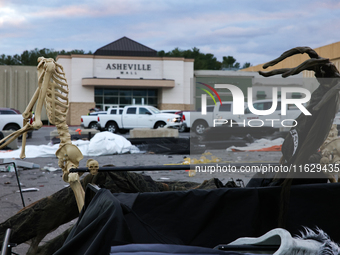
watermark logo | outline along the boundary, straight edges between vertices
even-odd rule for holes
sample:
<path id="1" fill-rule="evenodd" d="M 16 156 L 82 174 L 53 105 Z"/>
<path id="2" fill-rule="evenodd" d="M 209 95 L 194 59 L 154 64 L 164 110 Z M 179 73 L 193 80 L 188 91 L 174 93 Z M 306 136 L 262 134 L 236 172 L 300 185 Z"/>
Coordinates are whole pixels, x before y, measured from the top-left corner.
<path id="1" fill-rule="evenodd" d="M 206 115 L 207 114 L 207 94 L 209 95 L 213 100 L 215 105 L 216 105 L 216 101 L 214 97 L 210 91 L 204 88 L 198 87 L 200 89 L 207 93 L 201 95 L 201 113 L 202 115 Z M 197 83 L 202 85 L 210 89 L 216 95 L 219 100 L 219 101 L 222 106 L 222 102 L 220 97 L 216 90 L 211 86 L 207 84 L 201 82 L 197 82 Z"/>
<path id="2" fill-rule="evenodd" d="M 288 104 L 295 105 L 304 115 L 311 115 L 311 113 L 305 108 L 303 104 L 308 102 L 311 97 L 310 91 L 304 88 L 298 87 L 281 87 L 281 114 L 286 116 L 287 112 L 286 110 Z M 243 93 L 241 89 L 235 85 L 227 84 L 215 84 L 215 89 L 229 89 L 232 95 L 233 99 L 233 115 L 244 115 L 245 106 L 245 98 Z M 248 87 L 247 93 L 248 103 L 247 101 L 249 111 L 254 114 L 259 115 L 270 115 L 276 111 L 278 102 L 277 91 L 277 87 L 272 87 L 272 105 L 270 109 L 264 110 L 255 109 L 253 102 L 253 87 Z M 201 101 L 201 114 L 206 116 L 207 112 L 207 103 L 206 94 L 202 94 Z M 287 94 L 293 92 L 303 93 L 306 96 L 303 98 L 287 98 Z M 222 104 L 220 97 L 217 92 L 214 88 L 204 83 L 200 83 L 209 88 L 216 94 Z M 213 97 L 211 93 L 205 89 L 202 89 L 210 95 L 214 99 Z M 215 104 L 216 106 L 216 101 L 214 100 Z"/>

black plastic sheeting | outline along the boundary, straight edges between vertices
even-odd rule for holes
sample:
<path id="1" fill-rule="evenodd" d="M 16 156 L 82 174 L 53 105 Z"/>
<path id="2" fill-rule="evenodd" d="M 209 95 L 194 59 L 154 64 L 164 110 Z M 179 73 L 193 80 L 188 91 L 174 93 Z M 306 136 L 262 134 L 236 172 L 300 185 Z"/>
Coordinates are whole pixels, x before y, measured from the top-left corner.
<path id="1" fill-rule="evenodd" d="M 271 140 L 280 137 L 285 137 L 286 133 L 279 132 L 275 129 L 270 127 L 261 127 L 257 128 L 245 127 L 222 127 L 208 128 L 202 136 L 190 135 L 190 137 L 181 137 L 177 138 L 173 137 L 145 138 L 127 138 L 131 143 L 133 145 L 137 146 L 141 151 L 145 151 L 150 153 L 170 155 L 175 154 L 199 154 L 208 149 L 225 149 L 231 146 L 244 146 L 255 141 L 255 139 L 262 138 L 266 138 Z M 75 140 L 87 138 L 89 140 L 95 135 L 90 133 L 87 135 L 72 135 L 70 139 Z M 53 144 L 60 143 L 60 139 L 55 137 L 51 140 Z"/>
<path id="2" fill-rule="evenodd" d="M 241 137 L 243 138 L 249 136 L 249 135 L 255 138 L 261 138 L 269 136 L 273 134 L 278 131 L 279 131 L 279 129 L 270 127 L 241 127 L 243 126 L 237 127 L 230 127 L 222 125 L 222 126 L 213 127 L 207 128 L 203 134 L 203 141 L 214 141 L 229 140 L 234 138 L 232 137 Z"/>
<path id="3" fill-rule="evenodd" d="M 64 245 L 56 254 L 104 254 L 109 251 L 111 246 L 134 243 L 152 244 L 151 243 L 194 246 L 212 248 L 220 244 L 227 244 L 240 237 L 258 237 L 277 227 L 280 207 L 280 197 L 281 187 L 263 187 L 261 188 L 225 188 L 210 190 L 194 190 L 179 192 L 169 192 L 130 194 L 121 193 L 112 195 L 105 189 L 99 190 L 91 202 L 86 204 L 75 227 L 72 231 Z M 340 215 L 340 206 L 338 202 L 340 191 L 340 184 L 313 184 L 292 186 L 291 190 L 287 216 L 287 229 L 293 236 L 303 230 L 303 226 L 313 229 L 318 227 L 326 232 L 336 242 L 340 242 L 338 215 Z"/>
<path id="4" fill-rule="evenodd" d="M 130 255 L 134 254 L 143 255 L 167 255 L 171 254 L 190 255 L 246 255 L 250 253 L 228 252 L 219 250 L 215 250 L 201 247 L 189 246 L 180 245 L 158 244 L 129 244 L 131 245 L 115 246 L 111 247 L 111 251 L 110 255 Z"/>
<path id="5" fill-rule="evenodd" d="M 206 140 L 204 134 L 202 137 L 194 136 L 187 138 L 176 138 L 172 137 L 166 138 L 130 138 L 128 139 L 132 144 L 136 146 L 142 151 L 151 152 L 157 154 L 164 154 L 168 155 L 173 154 L 199 154 L 203 152 L 208 149 L 225 149 L 231 146 L 244 146 L 248 143 L 254 142 L 254 138 L 248 134 L 244 134 L 244 136 L 237 137 L 229 135 L 227 140 L 214 141 Z"/>
<path id="6" fill-rule="evenodd" d="M 142 151 L 151 152 L 157 154 L 167 154 L 165 155 L 178 154 L 203 153 L 206 149 L 206 147 L 201 145 L 198 140 L 186 138 L 162 137 L 164 138 L 130 138 L 128 139 L 132 144 L 136 146 Z"/>

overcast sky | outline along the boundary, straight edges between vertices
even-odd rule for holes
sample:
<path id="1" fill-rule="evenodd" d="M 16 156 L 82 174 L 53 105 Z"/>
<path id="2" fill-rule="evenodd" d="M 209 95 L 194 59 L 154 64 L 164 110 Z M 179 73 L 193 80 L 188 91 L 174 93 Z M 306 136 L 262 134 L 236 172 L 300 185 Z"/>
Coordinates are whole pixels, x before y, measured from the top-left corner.
<path id="1" fill-rule="evenodd" d="M 0 0 L 0 54 L 12 55 L 36 48 L 45 48 L 57 50 L 63 50 L 81 49 L 87 52 L 95 50 L 120 38 L 125 36 L 158 51 L 170 51 L 177 47 L 183 50 L 198 47 L 202 53 L 213 53 L 220 62 L 223 56 L 233 55 L 241 64 L 248 62 L 254 65 L 266 62 L 280 55 L 283 51 L 296 46 L 309 46 L 314 48 L 340 41 L 340 1 L 336 0 L 317 1 L 311 0 L 204 0 L 91 0 L 87 1 L 65 0 Z"/>

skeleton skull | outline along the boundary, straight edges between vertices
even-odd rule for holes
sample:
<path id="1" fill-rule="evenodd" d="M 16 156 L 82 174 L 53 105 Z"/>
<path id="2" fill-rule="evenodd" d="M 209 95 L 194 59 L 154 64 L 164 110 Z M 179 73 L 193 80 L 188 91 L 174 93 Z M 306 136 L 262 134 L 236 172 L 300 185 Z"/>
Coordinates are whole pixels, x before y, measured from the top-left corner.
<path id="1" fill-rule="evenodd" d="M 92 175 L 96 175 L 98 172 L 99 166 L 98 161 L 97 161 L 93 159 L 88 159 L 86 165 L 86 166 L 89 170 Z"/>

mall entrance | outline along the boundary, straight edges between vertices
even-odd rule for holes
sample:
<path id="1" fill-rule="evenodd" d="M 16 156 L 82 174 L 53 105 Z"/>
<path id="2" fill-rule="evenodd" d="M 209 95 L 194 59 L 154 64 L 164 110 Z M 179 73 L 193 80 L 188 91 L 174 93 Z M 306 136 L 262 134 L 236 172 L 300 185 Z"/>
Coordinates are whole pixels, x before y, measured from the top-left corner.
<path id="1" fill-rule="evenodd" d="M 157 107 L 158 101 L 158 89 L 137 89 L 115 88 L 95 88 L 95 99 L 96 107 L 101 109 L 106 110 L 111 107 L 123 107 L 127 105 L 136 104 L 140 104 L 151 105 Z"/>

